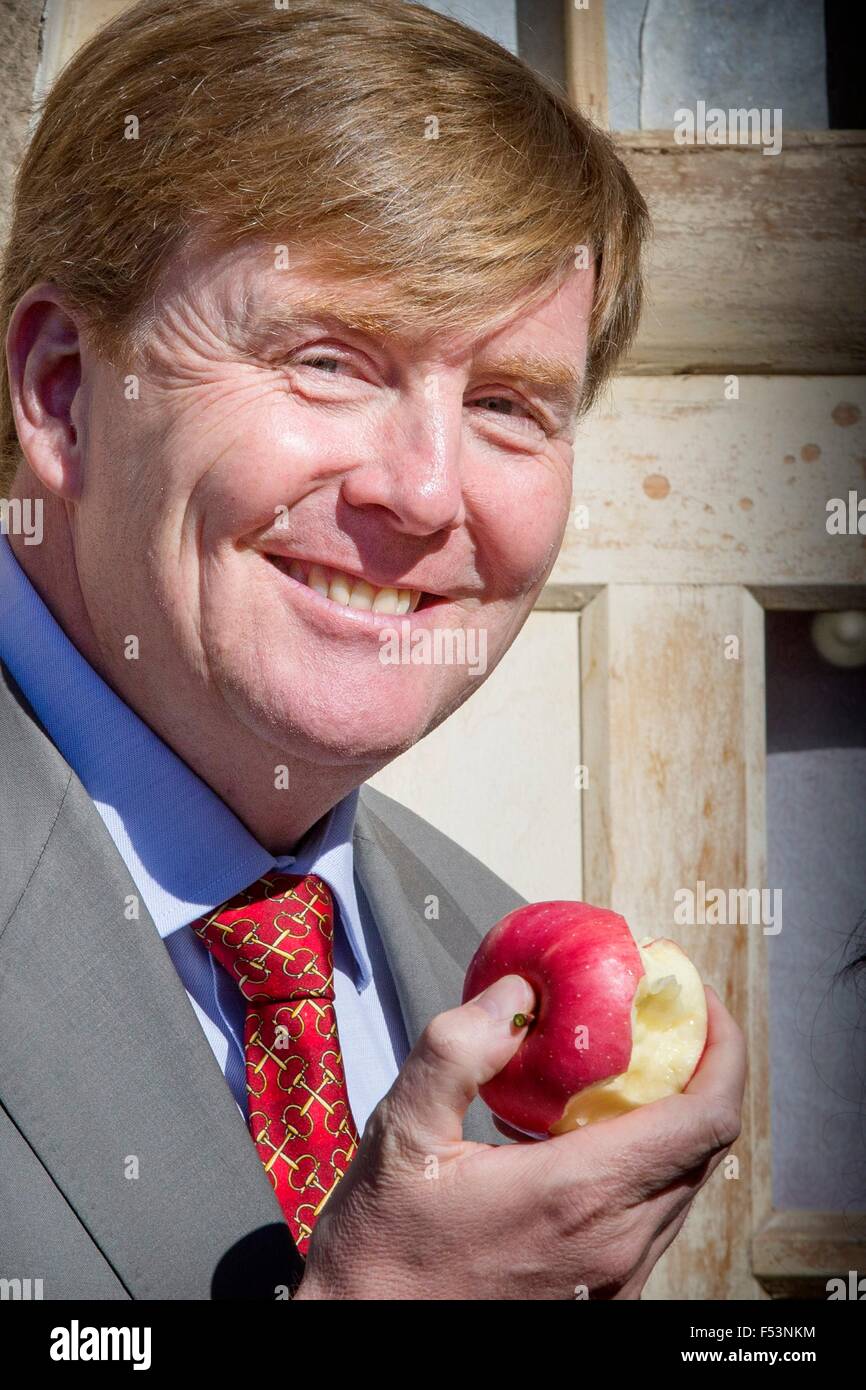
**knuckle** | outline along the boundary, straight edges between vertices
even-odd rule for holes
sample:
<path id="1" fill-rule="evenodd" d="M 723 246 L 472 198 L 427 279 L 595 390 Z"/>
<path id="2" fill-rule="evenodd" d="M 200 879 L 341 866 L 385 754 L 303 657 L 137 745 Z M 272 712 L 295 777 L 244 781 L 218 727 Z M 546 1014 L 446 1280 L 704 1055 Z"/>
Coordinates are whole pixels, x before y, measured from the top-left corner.
<path id="1" fill-rule="evenodd" d="M 713 1140 L 713 1147 L 718 1150 L 729 1148 L 740 1137 L 742 1124 L 741 1119 L 741 1113 L 738 1107 L 730 1103 L 719 1103 L 710 1116 L 710 1130 Z"/>
<path id="2" fill-rule="evenodd" d="M 462 1036 L 451 1012 L 435 1016 L 425 1028 L 421 1036 L 421 1046 L 424 1053 L 431 1060 L 450 1067 L 462 1065 L 466 1062 L 469 1050 L 466 1039 Z"/>
<path id="3" fill-rule="evenodd" d="M 362 1141 L 367 1148 L 378 1150 L 385 1144 L 393 1127 L 392 1103 L 390 1093 L 379 1101 L 370 1114 L 367 1120 Z"/>
<path id="4" fill-rule="evenodd" d="M 376 1172 L 379 1185 L 391 1180 L 397 1180 L 418 1161 L 413 1141 L 414 1131 L 410 1108 L 396 1087 L 378 1103 L 367 1120 L 358 1157 L 362 1156 L 367 1166 Z"/>
<path id="5" fill-rule="evenodd" d="M 605 1286 L 620 1288 L 631 1279 L 641 1260 L 643 1250 L 638 1250 L 635 1243 L 626 1239 L 609 1242 L 601 1261 L 600 1272 L 600 1281 Z"/>

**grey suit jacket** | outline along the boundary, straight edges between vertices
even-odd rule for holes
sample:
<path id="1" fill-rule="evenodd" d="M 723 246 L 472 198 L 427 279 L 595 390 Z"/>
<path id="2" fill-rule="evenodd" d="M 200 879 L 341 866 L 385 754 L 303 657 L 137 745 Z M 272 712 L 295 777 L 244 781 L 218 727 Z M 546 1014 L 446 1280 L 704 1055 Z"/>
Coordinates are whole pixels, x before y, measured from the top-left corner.
<path id="1" fill-rule="evenodd" d="M 125 919 L 125 901 L 137 891 L 90 797 L 40 725 L 9 673 L 0 664 L 0 1279 L 41 1280 L 44 1298 L 153 1299 L 272 1298 L 277 1287 L 296 1285 L 304 1267 L 241 1116 L 155 925 L 142 906 L 139 921 Z M 465 968 L 485 931 L 524 900 L 466 852 L 409 811 L 371 789 L 362 789 L 353 844 L 356 870 L 380 929 L 411 1045 L 434 1014 L 459 1004 Z M 475 1100 L 464 1124 L 467 1139 L 503 1142 L 482 1102 Z M 439 920 L 425 919 L 425 903 L 432 893 L 439 898 Z"/>

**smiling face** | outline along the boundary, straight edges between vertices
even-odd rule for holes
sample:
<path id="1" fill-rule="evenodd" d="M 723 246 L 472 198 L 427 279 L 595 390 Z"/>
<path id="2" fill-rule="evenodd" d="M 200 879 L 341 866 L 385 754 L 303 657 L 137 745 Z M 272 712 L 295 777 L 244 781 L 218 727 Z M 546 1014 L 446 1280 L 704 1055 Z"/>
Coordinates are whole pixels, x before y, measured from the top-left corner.
<path id="1" fill-rule="evenodd" d="M 278 270 L 249 244 L 214 257 L 193 251 L 176 261 L 161 286 L 136 383 L 85 348 L 80 385 L 71 408 L 73 455 L 80 450 L 80 483 L 66 511 L 85 620 L 72 637 L 128 703 L 200 771 L 217 748 L 240 759 L 266 748 L 263 762 L 350 769 L 354 786 L 430 730 L 477 688 L 480 633 L 489 673 L 518 632 L 555 560 L 570 507 L 574 415 L 584 364 L 593 275 L 583 270 L 487 334 L 412 337 L 381 331 L 376 286 L 336 285 L 293 257 L 291 271 Z M 465 661 L 384 660 L 383 634 L 406 631 L 414 650 L 416 634 L 438 628 L 467 641 Z M 138 660 L 128 660 L 128 636 L 138 637 Z"/>

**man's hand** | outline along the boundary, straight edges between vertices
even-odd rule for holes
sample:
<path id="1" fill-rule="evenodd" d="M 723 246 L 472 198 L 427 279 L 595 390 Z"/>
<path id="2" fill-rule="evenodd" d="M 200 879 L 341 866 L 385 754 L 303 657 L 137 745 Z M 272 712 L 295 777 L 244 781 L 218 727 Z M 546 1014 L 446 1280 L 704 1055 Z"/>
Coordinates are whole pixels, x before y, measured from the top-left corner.
<path id="1" fill-rule="evenodd" d="M 693 1199 L 738 1136 L 745 1079 L 745 1045 L 741 1031 L 713 991 L 708 988 L 709 1036 L 702 1062 L 685 1091 L 622 1116 L 548 1140 L 496 1146 L 467 1142 L 462 1139 L 462 1119 L 479 1086 L 503 1068 L 524 1036 L 511 1026 L 514 1013 L 533 1011 L 535 1001 L 528 983 L 514 975 L 502 978 L 476 999 L 431 1020 L 393 1085 L 369 1119 L 357 1155 L 320 1216 L 311 1241 L 305 1274 L 297 1299 L 567 1299 L 575 1297 L 637 1299 L 655 1263 L 680 1230 Z"/>

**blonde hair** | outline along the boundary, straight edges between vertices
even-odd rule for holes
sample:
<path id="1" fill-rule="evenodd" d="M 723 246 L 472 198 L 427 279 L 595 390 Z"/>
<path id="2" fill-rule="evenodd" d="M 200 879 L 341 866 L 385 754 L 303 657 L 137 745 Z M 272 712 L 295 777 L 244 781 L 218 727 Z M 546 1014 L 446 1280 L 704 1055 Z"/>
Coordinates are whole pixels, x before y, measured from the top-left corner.
<path id="1" fill-rule="evenodd" d="M 38 280 L 52 281 L 81 312 L 95 348 L 113 362 L 130 359 L 146 339 L 149 307 L 169 259 L 187 244 L 233 245 L 249 237 L 309 244 L 323 273 L 387 281 L 396 317 L 437 330 L 466 330 L 508 314 L 566 275 L 585 253 L 597 271 L 582 410 L 589 407 L 635 334 L 642 300 L 641 247 L 650 225 L 643 199 L 607 137 L 521 60 L 471 28 L 404 0 L 286 0 L 284 9 L 266 0 L 142 0 L 97 33 L 65 66 L 42 104 L 40 119 L 18 174 L 0 289 L 5 326 L 19 298 Z M 5 372 L 1 373 L 0 491 L 20 459 Z"/>

